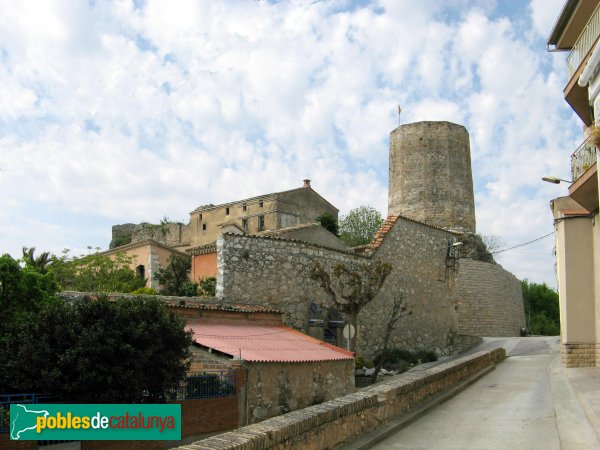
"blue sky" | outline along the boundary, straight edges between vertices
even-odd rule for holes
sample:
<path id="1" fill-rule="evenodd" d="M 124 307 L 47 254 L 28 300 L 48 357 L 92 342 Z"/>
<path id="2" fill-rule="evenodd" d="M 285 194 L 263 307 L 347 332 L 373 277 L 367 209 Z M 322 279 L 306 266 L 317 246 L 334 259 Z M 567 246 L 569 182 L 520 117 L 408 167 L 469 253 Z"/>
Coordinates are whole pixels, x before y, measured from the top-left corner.
<path id="1" fill-rule="evenodd" d="M 84 253 L 87 246 L 107 248 L 112 224 L 145 221 L 158 222 L 163 216 L 187 222 L 189 212 L 202 203 L 218 203 L 301 186 L 303 177 L 344 213 L 361 205 L 372 205 L 387 215 L 388 133 L 398 125 L 397 104 L 402 105 L 402 123 L 423 120 L 448 120 L 465 125 L 470 134 L 479 233 L 499 235 L 508 247 L 553 231 L 548 201 L 567 192 L 565 187 L 540 182 L 542 175 L 569 176 L 569 156 L 582 139 L 579 123 L 561 95 L 566 81 L 565 54 L 547 53 L 544 43 L 564 0 L 342 1 L 145 1 L 85 2 L 63 1 L 0 1 L 0 187 L 4 200 L 0 213 L 0 251 L 18 256 L 23 245 L 59 253 L 64 247 Z M 552 237 L 501 255 L 498 261 L 519 277 L 556 286 Z"/>

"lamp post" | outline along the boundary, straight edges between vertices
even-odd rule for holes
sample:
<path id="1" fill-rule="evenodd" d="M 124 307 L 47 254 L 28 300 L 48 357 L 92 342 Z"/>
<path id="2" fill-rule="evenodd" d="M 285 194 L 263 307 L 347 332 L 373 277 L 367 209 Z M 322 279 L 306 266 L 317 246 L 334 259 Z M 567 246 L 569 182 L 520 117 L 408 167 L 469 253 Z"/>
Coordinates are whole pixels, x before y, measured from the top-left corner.
<path id="1" fill-rule="evenodd" d="M 562 181 L 566 182 L 570 184 L 573 182 L 571 180 L 567 180 L 552 176 L 545 176 L 541 178 L 543 181 L 548 182 L 554 184 L 558 184 Z"/>

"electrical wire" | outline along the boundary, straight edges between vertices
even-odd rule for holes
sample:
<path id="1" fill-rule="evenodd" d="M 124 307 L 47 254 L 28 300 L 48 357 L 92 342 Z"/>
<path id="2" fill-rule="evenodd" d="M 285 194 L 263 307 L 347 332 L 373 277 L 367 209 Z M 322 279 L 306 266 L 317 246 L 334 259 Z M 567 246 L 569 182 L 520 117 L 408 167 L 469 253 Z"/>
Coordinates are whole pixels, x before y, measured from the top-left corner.
<path id="1" fill-rule="evenodd" d="M 554 234 L 554 231 L 551 232 L 545 235 L 530 241 L 510 247 L 503 249 L 491 252 L 493 254 L 495 254 L 503 252 L 517 248 L 525 246 L 540 240 L 548 237 Z"/>

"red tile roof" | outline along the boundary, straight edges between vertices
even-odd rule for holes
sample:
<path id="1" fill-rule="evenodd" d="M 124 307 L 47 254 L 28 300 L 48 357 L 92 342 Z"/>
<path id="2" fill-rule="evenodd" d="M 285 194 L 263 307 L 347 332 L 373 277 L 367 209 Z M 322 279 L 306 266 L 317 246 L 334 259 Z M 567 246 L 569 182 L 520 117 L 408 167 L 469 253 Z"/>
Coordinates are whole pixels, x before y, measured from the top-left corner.
<path id="1" fill-rule="evenodd" d="M 193 338 L 195 342 L 201 345 L 235 357 L 239 357 L 243 360 L 254 362 L 309 362 L 353 359 L 353 353 L 318 340 L 286 326 L 275 326 L 241 323 L 233 323 L 227 324 L 206 322 L 198 320 L 188 322 L 187 328 L 192 330 L 194 334 Z"/>

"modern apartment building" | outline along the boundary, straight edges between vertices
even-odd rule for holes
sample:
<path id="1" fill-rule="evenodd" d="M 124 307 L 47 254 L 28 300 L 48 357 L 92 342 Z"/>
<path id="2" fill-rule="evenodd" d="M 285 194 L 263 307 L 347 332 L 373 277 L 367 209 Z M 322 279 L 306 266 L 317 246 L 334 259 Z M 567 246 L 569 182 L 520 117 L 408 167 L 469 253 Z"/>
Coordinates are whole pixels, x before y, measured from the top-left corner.
<path id="1" fill-rule="evenodd" d="M 564 91 L 565 99 L 582 121 L 582 140 L 578 148 L 571 150 L 571 178 L 568 195 L 554 199 L 551 203 L 556 232 L 557 267 L 561 318 L 561 350 L 563 367 L 600 366 L 600 242 L 598 160 L 600 134 L 600 0 L 567 0 L 547 41 L 549 51 L 568 51 L 567 63 L 568 81 Z"/>

